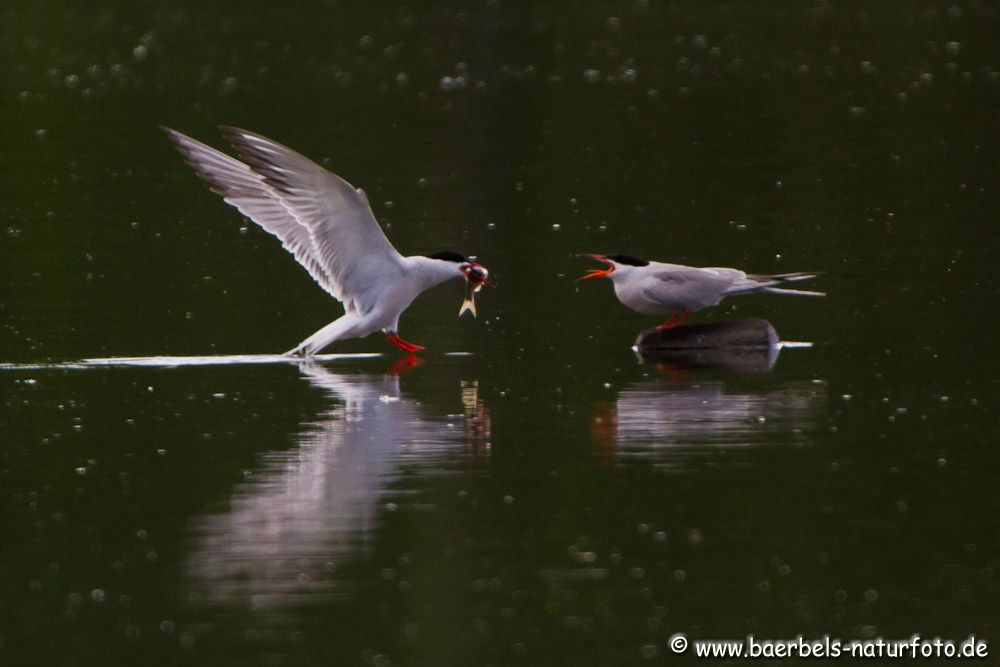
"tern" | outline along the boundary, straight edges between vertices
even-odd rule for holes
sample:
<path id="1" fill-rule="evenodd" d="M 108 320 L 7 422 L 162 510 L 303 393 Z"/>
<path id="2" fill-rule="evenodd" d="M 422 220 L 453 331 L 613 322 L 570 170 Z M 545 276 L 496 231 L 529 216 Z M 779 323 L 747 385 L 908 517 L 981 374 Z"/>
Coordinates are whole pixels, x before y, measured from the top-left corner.
<path id="1" fill-rule="evenodd" d="M 309 336 L 285 355 L 309 357 L 336 341 L 363 337 L 377 331 L 385 332 L 388 342 L 409 354 L 425 348 L 398 337 L 399 317 L 421 293 L 453 278 L 466 279 L 466 296 L 458 316 L 469 310 L 475 316 L 475 294 L 488 281 L 488 270 L 476 261 L 451 250 L 427 255 L 403 256 L 393 247 L 376 221 L 365 192 L 291 149 L 261 135 L 235 127 L 220 126 L 224 139 L 238 151 L 239 160 L 170 128 L 162 128 L 198 175 L 210 184 L 212 190 L 270 234 L 274 235 L 322 288 L 345 306 L 344 315 Z"/>
<path id="2" fill-rule="evenodd" d="M 608 265 L 606 269 L 592 269 L 579 280 L 606 277 L 612 281 L 617 298 L 626 306 L 640 313 L 650 315 L 670 315 L 669 319 L 658 328 L 672 328 L 684 324 L 693 312 L 716 305 L 726 296 L 742 294 L 761 293 L 807 296 L 826 296 L 821 292 L 785 289 L 779 285 L 815 278 L 817 274 L 805 272 L 770 275 L 753 275 L 734 268 L 712 267 L 702 268 L 644 260 L 625 255 L 580 254 Z"/>

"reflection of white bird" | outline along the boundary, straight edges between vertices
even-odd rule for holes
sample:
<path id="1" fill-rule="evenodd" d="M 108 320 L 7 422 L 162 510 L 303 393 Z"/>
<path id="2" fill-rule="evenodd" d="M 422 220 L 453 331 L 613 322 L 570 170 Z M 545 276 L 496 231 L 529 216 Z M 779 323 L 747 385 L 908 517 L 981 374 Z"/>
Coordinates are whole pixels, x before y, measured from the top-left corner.
<path id="1" fill-rule="evenodd" d="M 318 365 L 306 364 L 299 368 L 312 385 L 330 393 L 338 402 L 316 420 L 302 425 L 295 447 L 267 452 L 248 480 L 237 486 L 225 511 L 193 520 L 194 541 L 187 567 L 189 585 L 207 602 L 230 604 L 253 603 L 255 607 L 274 609 L 307 600 L 321 600 L 337 591 L 333 573 L 344 558 L 356 554 L 377 527 L 379 514 L 387 510 L 388 495 L 412 493 L 419 486 L 420 474 L 407 477 L 407 492 L 392 492 L 392 486 L 405 470 L 414 473 L 428 469 L 439 472 L 455 454 L 464 454 L 470 438 L 462 427 L 463 417 L 426 417 L 419 402 L 401 393 L 398 376 L 373 376 L 335 374 Z"/>
<path id="2" fill-rule="evenodd" d="M 489 277 L 485 267 L 455 252 L 444 251 L 427 256 L 401 256 L 391 244 L 376 221 L 364 192 L 294 151 L 263 136 L 236 128 L 223 126 L 224 138 L 237 149 L 242 162 L 174 130 L 163 128 L 199 176 L 210 184 L 213 190 L 280 241 L 321 287 L 345 305 L 345 314 L 301 342 L 289 354 L 309 356 L 337 340 L 362 337 L 381 329 L 390 343 L 407 352 L 424 349 L 397 336 L 399 317 L 420 293 L 450 279 L 463 277 L 467 280 L 466 300 L 460 313 L 470 309 L 475 315 L 474 294 Z"/>
<path id="3" fill-rule="evenodd" d="M 640 313 L 650 315 L 672 315 L 662 327 L 669 328 L 683 324 L 692 312 L 716 305 L 726 296 L 740 294 L 763 293 L 812 296 L 824 296 L 823 292 L 783 289 L 778 285 L 815 278 L 815 273 L 795 273 L 772 275 L 753 275 L 737 269 L 717 267 L 702 268 L 648 261 L 624 255 L 610 255 L 589 254 L 588 256 L 606 264 L 609 268 L 592 270 L 580 279 L 607 277 L 612 280 L 617 298 L 626 306 Z"/>
<path id="4" fill-rule="evenodd" d="M 730 391 L 722 382 L 668 382 L 660 380 L 636 383 L 623 389 L 613 403 L 599 403 L 594 406 L 591 421 L 592 434 L 602 457 L 616 451 L 647 457 L 667 454 L 678 457 L 688 457 L 717 449 L 727 449 L 795 440 L 797 432 L 814 430 L 820 427 L 826 398 L 825 385 L 803 382 L 797 382 L 760 391 Z"/>

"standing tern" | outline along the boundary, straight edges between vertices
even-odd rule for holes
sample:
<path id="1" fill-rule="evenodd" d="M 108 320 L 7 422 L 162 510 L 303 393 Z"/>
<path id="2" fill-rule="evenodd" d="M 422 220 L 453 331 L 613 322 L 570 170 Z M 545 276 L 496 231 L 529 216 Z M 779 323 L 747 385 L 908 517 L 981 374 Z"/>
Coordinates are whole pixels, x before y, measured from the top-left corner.
<path id="1" fill-rule="evenodd" d="M 447 250 L 426 256 L 402 256 L 391 244 L 376 221 L 365 192 L 294 151 L 257 133 L 222 125 L 223 137 L 237 150 L 240 161 L 172 129 L 163 128 L 198 176 L 209 183 L 214 191 L 266 231 L 275 236 L 323 289 L 345 305 L 345 314 L 312 334 L 286 355 L 310 357 L 335 341 L 366 336 L 376 331 L 385 332 L 388 342 L 409 354 L 425 348 L 402 339 L 397 334 L 399 317 L 419 294 L 450 279 L 462 277 L 466 280 L 466 296 L 458 316 L 468 310 L 475 316 L 475 294 L 489 279 L 486 267 L 458 253 Z"/>
<path id="2" fill-rule="evenodd" d="M 640 313 L 650 315 L 671 315 L 659 328 L 672 328 L 684 324 L 692 313 L 717 304 L 727 295 L 762 293 L 808 296 L 826 296 L 821 292 L 785 289 L 777 286 L 787 283 L 806 280 L 816 277 L 815 273 L 804 272 L 772 275 L 753 275 L 737 269 L 717 267 L 701 268 L 643 260 L 624 255 L 581 254 L 608 265 L 607 269 L 593 269 L 579 280 L 607 277 L 612 281 L 617 298 L 626 306 Z"/>

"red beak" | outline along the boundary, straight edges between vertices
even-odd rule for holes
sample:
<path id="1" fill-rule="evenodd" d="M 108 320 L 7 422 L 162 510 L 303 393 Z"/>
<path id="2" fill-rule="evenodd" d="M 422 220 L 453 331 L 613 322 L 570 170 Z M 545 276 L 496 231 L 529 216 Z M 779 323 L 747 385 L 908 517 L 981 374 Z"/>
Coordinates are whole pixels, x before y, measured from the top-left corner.
<path id="1" fill-rule="evenodd" d="M 604 256 L 597 254 L 584 254 L 579 256 L 589 257 L 595 260 L 605 263 L 610 268 L 604 269 L 590 269 L 587 274 L 577 279 L 579 280 L 583 280 L 608 276 L 615 271 L 615 267 L 613 263 Z"/>

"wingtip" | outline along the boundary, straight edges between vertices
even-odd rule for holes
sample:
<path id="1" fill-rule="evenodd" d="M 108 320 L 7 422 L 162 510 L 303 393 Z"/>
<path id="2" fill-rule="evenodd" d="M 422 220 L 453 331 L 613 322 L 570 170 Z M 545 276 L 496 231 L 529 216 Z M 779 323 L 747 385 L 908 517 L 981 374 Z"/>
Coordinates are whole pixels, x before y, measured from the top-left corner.
<path id="1" fill-rule="evenodd" d="M 164 125 L 157 126 L 163 131 L 167 138 L 175 148 L 185 154 L 188 148 L 195 140 L 180 132 Z"/>

